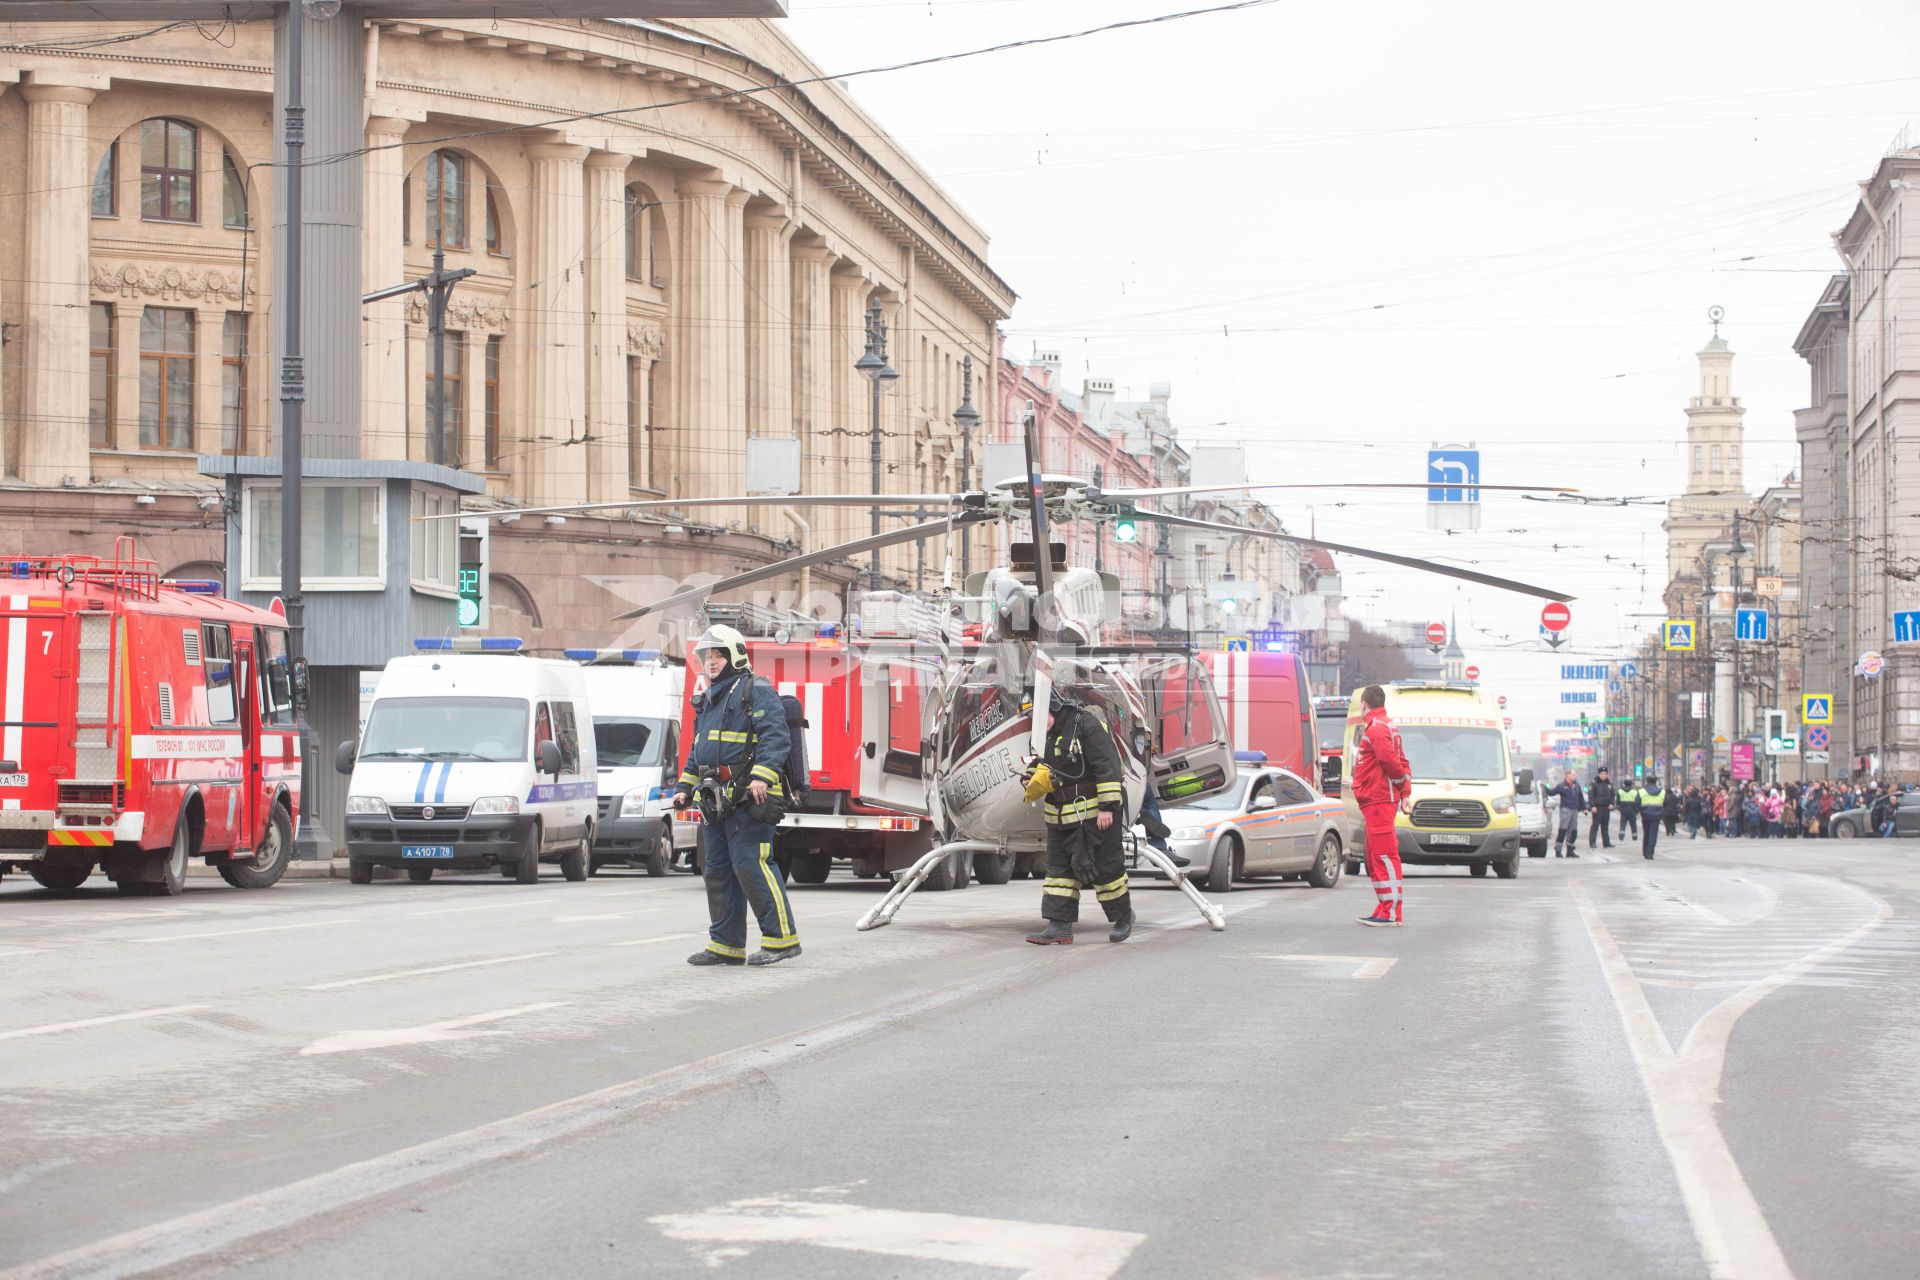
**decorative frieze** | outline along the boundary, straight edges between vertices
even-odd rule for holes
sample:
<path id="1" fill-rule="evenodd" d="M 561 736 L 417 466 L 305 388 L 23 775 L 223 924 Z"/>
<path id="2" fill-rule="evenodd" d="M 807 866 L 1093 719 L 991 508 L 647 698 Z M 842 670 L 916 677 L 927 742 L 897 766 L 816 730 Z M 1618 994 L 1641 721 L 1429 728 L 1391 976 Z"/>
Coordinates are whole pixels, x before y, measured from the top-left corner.
<path id="1" fill-rule="evenodd" d="M 666 342 L 664 330 L 658 325 L 635 323 L 628 326 L 628 348 L 631 353 L 652 359 L 658 359 L 663 356 Z"/>
<path id="2" fill-rule="evenodd" d="M 230 269 L 169 266 L 155 267 L 131 263 L 115 264 L 96 262 L 91 267 L 91 283 L 94 293 L 131 299 L 139 297 L 151 298 L 166 302 L 199 301 L 244 303 L 246 296 L 257 292 L 239 271 Z"/>
<path id="3" fill-rule="evenodd" d="M 509 314 L 504 303 L 495 300 L 481 299 L 460 300 L 457 295 L 448 305 L 447 316 L 449 327 L 465 330 L 505 331 Z M 406 321 L 412 324 L 426 324 L 427 310 L 425 298 L 416 292 L 406 298 Z"/>

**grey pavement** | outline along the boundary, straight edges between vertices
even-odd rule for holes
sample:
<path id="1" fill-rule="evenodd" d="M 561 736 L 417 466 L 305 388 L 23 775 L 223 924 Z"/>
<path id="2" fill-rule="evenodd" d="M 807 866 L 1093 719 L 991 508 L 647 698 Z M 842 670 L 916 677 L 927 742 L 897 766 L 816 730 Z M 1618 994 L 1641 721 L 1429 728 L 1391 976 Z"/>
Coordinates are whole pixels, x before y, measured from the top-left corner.
<path id="1" fill-rule="evenodd" d="M 1911 1274 L 1920 1183 L 1920 843 L 1681 840 L 1662 856 L 1529 860 L 1513 883 L 1437 869 L 1409 874 L 1406 929 L 1358 928 L 1373 898 L 1363 878 L 1324 892 L 1291 882 L 1236 887 L 1226 932 L 1211 932 L 1170 888 L 1139 887 L 1140 931 L 1121 947 L 1091 918 L 1074 948 L 1032 948 L 1019 939 L 1038 920 L 1036 882 L 915 896 L 890 928 L 853 932 L 877 887 L 843 878 L 793 891 L 805 954 L 768 970 L 688 968 L 705 923 L 698 881 L 619 874 L 521 887 L 484 875 L 362 886 L 308 879 L 249 894 L 199 879 L 178 899 L 120 899 L 108 886 L 61 898 L 11 876 L 0 888 L 0 1276 L 176 1275 L 755 1276 L 1870 1276 Z"/>

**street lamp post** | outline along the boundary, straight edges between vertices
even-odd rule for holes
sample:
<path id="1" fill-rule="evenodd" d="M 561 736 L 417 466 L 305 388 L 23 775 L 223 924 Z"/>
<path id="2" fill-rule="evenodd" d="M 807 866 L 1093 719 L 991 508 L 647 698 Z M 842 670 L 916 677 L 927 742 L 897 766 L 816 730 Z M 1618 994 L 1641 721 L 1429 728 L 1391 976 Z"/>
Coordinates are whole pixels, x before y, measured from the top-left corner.
<path id="1" fill-rule="evenodd" d="M 971 490 L 971 441 L 982 417 L 972 403 L 973 361 L 970 354 L 962 359 L 962 402 L 953 414 L 953 421 L 961 437 L 961 472 L 958 489 L 963 493 Z M 962 525 L 961 534 L 962 578 L 970 571 L 970 527 Z"/>
<path id="2" fill-rule="evenodd" d="M 886 323 L 877 297 L 870 301 L 866 316 L 866 348 L 854 367 L 870 382 L 870 456 L 872 493 L 879 494 L 882 482 L 881 406 L 882 383 L 898 380 L 899 375 L 886 359 Z M 881 577 L 880 551 L 876 546 L 871 555 L 870 588 L 878 591 Z M 881 518 L 877 505 L 871 515 L 871 534 L 876 538 L 880 533 Z"/>
<path id="3" fill-rule="evenodd" d="M 1738 625 L 1740 589 L 1740 558 L 1748 552 L 1740 537 L 1740 517 L 1736 512 L 1732 517 L 1732 539 L 1727 552 L 1731 568 L 1731 607 L 1735 623 L 1732 641 L 1733 663 L 1732 732 L 1730 736 L 1730 747 L 1742 739 L 1743 712 Z"/>

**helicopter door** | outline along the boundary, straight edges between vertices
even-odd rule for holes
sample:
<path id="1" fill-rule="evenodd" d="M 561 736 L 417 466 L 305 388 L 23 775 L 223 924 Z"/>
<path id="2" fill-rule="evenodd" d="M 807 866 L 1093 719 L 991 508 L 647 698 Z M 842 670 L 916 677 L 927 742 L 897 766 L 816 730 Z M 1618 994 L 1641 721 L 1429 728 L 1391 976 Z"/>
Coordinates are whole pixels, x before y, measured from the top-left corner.
<path id="1" fill-rule="evenodd" d="M 859 674 L 863 682 L 859 796 L 862 801 L 920 816 L 929 814 L 928 783 L 923 737 L 925 702 L 937 696 L 939 671 L 937 664 L 901 655 L 868 651 Z"/>
<path id="2" fill-rule="evenodd" d="M 1226 737 L 1226 724 L 1208 669 L 1198 658 L 1171 656 L 1146 660 L 1141 670 L 1141 687 L 1147 703 L 1154 739 L 1151 763 L 1152 782 L 1162 803 L 1178 804 L 1223 790 L 1234 782 L 1236 775 L 1231 744 Z"/>

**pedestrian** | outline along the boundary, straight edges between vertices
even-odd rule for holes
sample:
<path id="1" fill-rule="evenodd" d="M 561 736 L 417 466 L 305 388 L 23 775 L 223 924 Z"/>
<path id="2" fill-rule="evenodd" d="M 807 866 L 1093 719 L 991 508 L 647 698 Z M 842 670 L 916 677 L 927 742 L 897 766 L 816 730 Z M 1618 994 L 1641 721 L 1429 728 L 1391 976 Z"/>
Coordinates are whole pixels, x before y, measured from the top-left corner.
<path id="1" fill-rule="evenodd" d="M 1684 803 L 1684 814 L 1688 827 L 1690 840 L 1698 840 L 1705 807 L 1705 798 L 1699 786 L 1689 786 Z"/>
<path id="2" fill-rule="evenodd" d="M 1800 838 L 1802 834 L 1801 823 L 1800 797 L 1797 788 L 1790 788 L 1788 797 L 1783 804 L 1782 813 L 1782 827 L 1785 838 Z"/>
<path id="3" fill-rule="evenodd" d="M 1869 819 L 1878 835 L 1883 838 L 1891 837 L 1894 829 L 1894 804 L 1891 796 L 1884 793 L 1872 802 Z"/>
<path id="4" fill-rule="evenodd" d="M 1072 944 L 1082 889 L 1092 889 L 1110 925 L 1109 942 L 1119 943 L 1129 938 L 1134 922 L 1124 858 L 1120 820 L 1124 806 L 1123 774 L 1111 727 L 1099 710 L 1074 699 L 1063 668 L 1057 676 L 1049 700 L 1051 715 L 1043 756 L 1030 767 L 1027 776 L 1029 798 L 1041 799 L 1047 830 L 1046 870 L 1041 907 L 1044 928 L 1025 939 L 1036 945 Z"/>
<path id="5" fill-rule="evenodd" d="M 1619 786 L 1616 797 L 1620 810 L 1620 837 L 1623 841 L 1628 835 L 1636 833 L 1640 801 L 1640 784 L 1638 778 L 1625 778 Z"/>
<path id="6" fill-rule="evenodd" d="M 801 949 L 781 871 L 772 861 L 773 841 L 787 792 L 784 783 L 790 743 L 785 710 L 773 685 L 752 672 L 744 635 L 729 626 L 712 626 L 694 642 L 694 655 L 704 666 L 708 687 L 694 696 L 695 723 L 687 763 L 675 789 L 672 806 L 682 810 L 694 802 L 697 790 L 703 823 L 704 876 L 710 920 L 709 941 L 687 960 L 694 966 L 768 965 L 799 956 Z M 749 904 L 761 927 L 760 947 L 750 958 L 746 951 L 746 917 Z"/>
<path id="7" fill-rule="evenodd" d="M 1668 836 L 1676 836 L 1680 814 L 1679 794 L 1670 787 L 1666 790 L 1661 814 Z"/>
<path id="8" fill-rule="evenodd" d="M 1411 770 L 1398 731 L 1386 715 L 1384 690 L 1376 684 L 1362 690 L 1363 722 L 1357 736 L 1353 778 L 1356 801 L 1364 818 L 1366 866 L 1376 894 L 1376 909 L 1359 922 L 1371 927 L 1397 927 L 1403 924 L 1402 864 L 1399 854 L 1395 814 L 1407 810 L 1411 789 Z"/>
<path id="9" fill-rule="evenodd" d="M 1177 867 L 1185 868 L 1190 865 L 1190 859 L 1177 853 L 1167 841 L 1172 830 L 1165 824 L 1160 808 L 1151 769 L 1151 737 L 1144 725 L 1135 728 L 1132 742 L 1136 758 L 1147 765 L 1147 779 L 1137 819 L 1147 834 L 1147 843 L 1159 852 Z"/>
<path id="10" fill-rule="evenodd" d="M 1577 857 L 1577 843 L 1580 813 L 1586 806 L 1586 799 L 1573 771 L 1565 770 L 1562 781 L 1553 791 L 1559 802 L 1559 825 L 1555 841 L 1555 856 Z"/>
<path id="11" fill-rule="evenodd" d="M 1606 766 L 1597 769 L 1595 778 L 1588 791 L 1588 803 L 1592 813 L 1588 832 L 1589 850 L 1595 849 L 1596 836 L 1608 848 L 1612 847 L 1611 830 L 1611 807 L 1615 800 L 1615 790 Z"/>
<path id="12" fill-rule="evenodd" d="M 1649 776 L 1641 789 L 1641 823 L 1643 857 L 1648 860 L 1654 860 L 1659 834 L 1659 830 L 1666 805 L 1667 795 L 1657 776 Z"/>
<path id="13" fill-rule="evenodd" d="M 1770 788 L 1762 801 L 1762 815 L 1765 826 L 1762 834 L 1764 838 L 1777 839 L 1782 837 L 1781 821 L 1784 810 L 1784 799 L 1777 788 Z"/>

